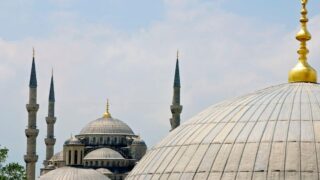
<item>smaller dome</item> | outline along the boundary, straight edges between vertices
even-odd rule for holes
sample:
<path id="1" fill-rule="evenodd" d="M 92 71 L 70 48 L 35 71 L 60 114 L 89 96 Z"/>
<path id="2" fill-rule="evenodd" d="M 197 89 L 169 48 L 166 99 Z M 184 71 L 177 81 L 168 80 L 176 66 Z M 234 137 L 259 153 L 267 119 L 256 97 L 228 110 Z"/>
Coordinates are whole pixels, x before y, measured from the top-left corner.
<path id="1" fill-rule="evenodd" d="M 85 160 L 95 160 L 100 159 L 98 160 L 109 159 L 124 159 L 124 157 L 118 152 L 109 148 L 99 148 L 101 149 L 97 149 L 93 151 L 92 151 L 85 156 L 84 159 Z"/>
<path id="2" fill-rule="evenodd" d="M 81 130 L 80 135 L 84 135 L 101 134 L 111 134 L 130 135 L 134 135 L 133 131 L 132 130 L 127 124 L 120 120 L 110 117 L 102 117 L 104 118 L 100 118 L 89 123 Z"/>
<path id="3" fill-rule="evenodd" d="M 93 179 L 96 180 L 110 180 L 109 178 L 95 170 L 91 169 L 89 169 L 75 168 L 66 166 L 51 171 L 41 176 L 40 175 L 40 180 L 89 180 Z"/>
<path id="4" fill-rule="evenodd" d="M 100 168 L 95 170 L 105 175 L 114 174 L 108 169 L 104 168 Z"/>
<path id="5" fill-rule="evenodd" d="M 136 139 L 135 137 L 132 143 L 132 145 L 142 145 L 146 146 L 146 144 L 144 140 L 140 138 L 142 137 L 138 136 Z"/>
<path id="6" fill-rule="evenodd" d="M 83 145 L 80 141 L 79 139 L 74 136 L 72 136 L 67 140 L 65 141 L 64 145 Z"/>
<path id="7" fill-rule="evenodd" d="M 48 161 L 63 161 L 63 151 L 61 151 L 52 156 L 50 160 Z"/>

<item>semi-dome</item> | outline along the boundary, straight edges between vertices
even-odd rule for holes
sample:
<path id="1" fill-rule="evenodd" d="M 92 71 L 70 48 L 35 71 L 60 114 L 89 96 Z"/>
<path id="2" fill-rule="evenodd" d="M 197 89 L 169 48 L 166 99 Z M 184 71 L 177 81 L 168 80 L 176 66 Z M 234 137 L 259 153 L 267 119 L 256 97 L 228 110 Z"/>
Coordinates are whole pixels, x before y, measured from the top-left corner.
<path id="1" fill-rule="evenodd" d="M 130 135 L 134 135 L 134 134 L 131 128 L 125 123 L 120 120 L 110 117 L 103 117 L 93 121 L 88 124 L 81 130 L 80 135 L 84 135 L 103 134 L 111 134 Z"/>
<path id="2" fill-rule="evenodd" d="M 135 137 L 132 143 L 132 145 L 141 145 L 146 146 L 146 144 L 144 140 L 140 138 L 142 137 L 138 136 L 136 139 Z"/>
<path id="3" fill-rule="evenodd" d="M 104 168 L 100 168 L 95 170 L 105 175 L 109 175 L 114 174 L 108 169 Z"/>
<path id="4" fill-rule="evenodd" d="M 169 135 L 151 149 L 141 160 L 129 175 L 127 180 L 140 179 L 211 179 L 215 180 L 226 179 L 244 180 L 249 179 L 291 179 L 318 179 L 320 170 L 320 85 L 311 83 L 290 83 L 271 87 L 231 100 L 214 105 L 208 108 L 169 133 Z"/>
<path id="5" fill-rule="evenodd" d="M 65 141 L 64 145 L 82 145 L 82 144 L 79 139 L 74 136 L 72 136 L 67 140 Z"/>
<path id="6" fill-rule="evenodd" d="M 124 159 L 124 157 L 118 152 L 112 149 L 108 148 L 101 148 L 94 150 L 87 154 L 84 158 L 84 160 L 95 160 L 100 159 L 98 160 L 113 159 Z"/>
<path id="7" fill-rule="evenodd" d="M 91 169 L 86 169 L 69 167 L 65 166 L 67 167 L 62 167 L 51 171 L 41 176 L 40 175 L 40 180 L 110 180 L 109 178 L 95 170 Z"/>
<path id="8" fill-rule="evenodd" d="M 63 151 L 61 151 L 55 154 L 51 157 L 50 161 L 63 161 Z"/>

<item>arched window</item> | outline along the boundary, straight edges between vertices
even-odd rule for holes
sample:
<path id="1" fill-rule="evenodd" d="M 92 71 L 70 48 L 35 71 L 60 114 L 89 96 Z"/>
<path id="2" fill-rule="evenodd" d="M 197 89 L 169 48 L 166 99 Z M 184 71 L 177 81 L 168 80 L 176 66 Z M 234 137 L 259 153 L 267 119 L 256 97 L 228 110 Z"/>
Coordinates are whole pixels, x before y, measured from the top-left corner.
<path id="1" fill-rule="evenodd" d="M 80 164 L 82 164 L 83 155 L 83 151 L 81 151 L 80 158 Z"/>
<path id="2" fill-rule="evenodd" d="M 88 166 L 88 162 L 85 162 L 85 165 Z"/>
<path id="3" fill-rule="evenodd" d="M 107 144 L 111 143 L 110 142 L 110 138 L 108 136 L 107 138 Z"/>
<path id="4" fill-rule="evenodd" d="M 96 139 L 97 138 L 93 137 L 92 142 L 94 145 L 96 143 Z"/>
<path id="5" fill-rule="evenodd" d="M 78 152 L 79 151 L 75 150 L 74 155 L 74 164 L 78 164 Z"/>
<path id="6" fill-rule="evenodd" d="M 100 144 L 103 144 L 103 137 L 100 137 Z"/>
<path id="7" fill-rule="evenodd" d="M 68 163 L 69 164 L 71 164 L 71 150 L 69 150 Z"/>

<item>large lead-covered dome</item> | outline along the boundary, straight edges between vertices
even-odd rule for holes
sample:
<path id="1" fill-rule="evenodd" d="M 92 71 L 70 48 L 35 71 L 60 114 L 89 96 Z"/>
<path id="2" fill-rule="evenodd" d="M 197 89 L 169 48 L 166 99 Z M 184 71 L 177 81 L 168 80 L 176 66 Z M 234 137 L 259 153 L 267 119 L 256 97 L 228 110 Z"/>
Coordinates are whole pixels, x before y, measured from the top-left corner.
<path id="1" fill-rule="evenodd" d="M 92 169 L 86 169 L 70 167 L 63 167 L 56 169 L 49 172 L 41 176 L 40 175 L 40 180 L 110 180 L 109 178 L 99 172 Z"/>
<path id="2" fill-rule="evenodd" d="M 227 179 L 245 180 L 250 179 L 285 179 L 289 180 L 304 179 L 319 179 L 320 157 L 320 85 L 308 83 L 292 83 L 273 86 L 232 100 L 226 101 L 210 107 L 189 120 L 173 131 L 164 139 L 150 150 L 142 159 L 128 176 L 128 180 L 171 179 L 181 179 L 185 180 L 192 179 L 210 179 L 214 180 Z"/>
<path id="3" fill-rule="evenodd" d="M 130 135 L 134 135 L 134 134 L 131 128 L 125 123 L 120 120 L 110 117 L 104 117 L 93 121 L 88 124 L 81 130 L 80 135 L 99 134 L 113 134 Z"/>

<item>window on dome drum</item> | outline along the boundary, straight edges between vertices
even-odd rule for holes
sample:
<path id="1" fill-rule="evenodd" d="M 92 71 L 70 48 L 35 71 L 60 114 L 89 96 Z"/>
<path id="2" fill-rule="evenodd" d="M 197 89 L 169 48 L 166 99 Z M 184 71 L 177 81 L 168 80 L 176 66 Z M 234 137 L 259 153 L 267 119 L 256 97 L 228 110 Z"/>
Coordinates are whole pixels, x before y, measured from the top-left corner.
<path id="1" fill-rule="evenodd" d="M 79 151 L 75 150 L 74 157 L 74 164 L 78 164 L 78 152 Z"/>
<path id="2" fill-rule="evenodd" d="M 88 162 L 85 162 L 85 165 L 88 166 Z"/>
<path id="3" fill-rule="evenodd" d="M 95 161 L 95 165 L 98 166 L 98 161 Z"/>
<path id="4" fill-rule="evenodd" d="M 95 144 L 96 140 L 95 136 L 94 138 L 93 136 L 92 143 Z"/>
<path id="5" fill-rule="evenodd" d="M 103 137 L 100 137 L 100 142 L 102 145 L 103 141 Z"/>
<path id="6" fill-rule="evenodd" d="M 83 151 L 81 151 L 80 160 L 80 164 L 82 164 L 83 155 Z"/>
<path id="7" fill-rule="evenodd" d="M 107 144 L 109 144 L 110 140 L 109 136 L 108 138 L 107 136 Z"/>
<path id="8" fill-rule="evenodd" d="M 71 164 L 71 150 L 69 150 L 68 163 L 69 164 Z"/>

